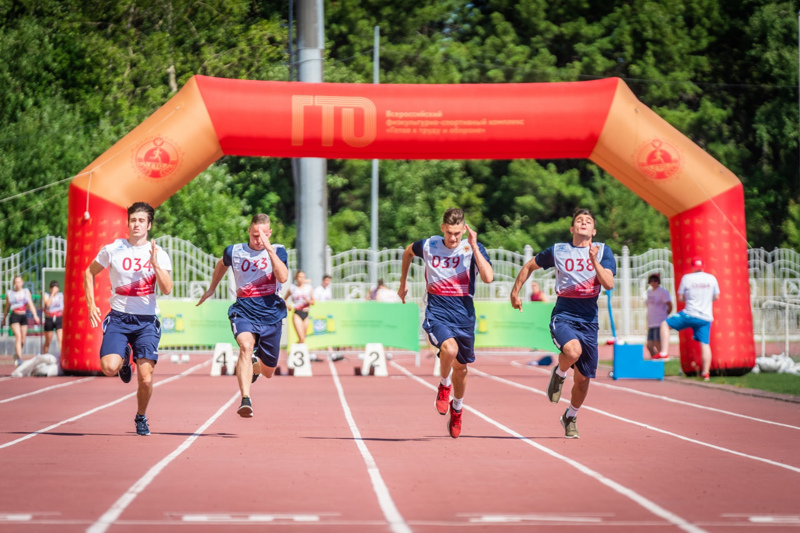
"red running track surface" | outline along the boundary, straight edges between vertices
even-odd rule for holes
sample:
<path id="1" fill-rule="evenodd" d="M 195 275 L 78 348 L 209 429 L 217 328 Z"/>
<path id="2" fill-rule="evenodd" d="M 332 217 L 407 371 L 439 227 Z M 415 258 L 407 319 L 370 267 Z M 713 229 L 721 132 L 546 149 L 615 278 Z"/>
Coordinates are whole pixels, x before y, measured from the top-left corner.
<path id="1" fill-rule="evenodd" d="M 471 367 L 460 439 L 448 437 L 446 419 L 434 410 L 435 384 L 432 359 L 415 368 L 413 356 L 399 355 L 389 363 L 390 377 L 354 376 L 358 360 L 313 363 L 313 378 L 281 376 L 259 380 L 252 388 L 255 418 L 242 420 L 236 413 L 239 400 L 235 377 L 209 377 L 210 355 L 192 355 L 190 364 L 178 364 L 163 356 L 156 370 L 156 385 L 148 414 L 152 436 L 140 437 L 134 433 L 135 385 L 104 377 L 10 378 L 11 364 L 0 364 L 0 531 L 114 532 L 203 531 L 391 531 L 395 532 L 494 531 L 744 531 L 800 528 L 800 404 L 736 394 L 718 388 L 657 381 L 613 381 L 601 369 L 577 418 L 581 439 L 565 440 L 559 418 L 567 406 L 572 380 L 568 378 L 560 405 L 549 404 L 544 394 L 550 369 L 528 366 L 526 357 L 482 356 Z"/>

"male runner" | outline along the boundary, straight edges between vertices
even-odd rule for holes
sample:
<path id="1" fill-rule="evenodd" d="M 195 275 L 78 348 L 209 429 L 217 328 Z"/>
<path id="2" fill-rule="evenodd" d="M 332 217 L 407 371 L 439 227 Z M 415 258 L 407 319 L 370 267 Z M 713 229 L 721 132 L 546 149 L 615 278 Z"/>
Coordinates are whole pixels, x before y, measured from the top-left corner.
<path id="1" fill-rule="evenodd" d="M 286 303 L 280 296 L 281 284 L 288 280 L 287 253 L 283 245 L 270 243 L 271 230 L 269 215 L 258 214 L 253 217 L 248 232 L 250 241 L 228 246 L 215 268 L 209 288 L 198 302 L 198 306 L 214 294 L 217 286 L 227 272 L 228 266 L 232 268 L 237 290 L 237 301 L 229 307 L 228 315 L 233 333 L 240 350 L 237 366 L 237 376 L 242 398 L 238 413 L 242 417 L 248 418 L 254 415 L 250 393 L 250 385 L 261 375 L 271 379 L 278 364 L 282 323 L 287 315 Z"/>
<path id="2" fill-rule="evenodd" d="M 144 202 L 136 202 L 127 209 L 129 239 L 118 239 L 102 248 L 95 259 L 85 271 L 84 287 L 91 327 L 96 327 L 101 321 L 101 310 L 96 304 L 94 296 L 94 279 L 104 268 L 109 268 L 112 295 L 109 301 L 111 309 L 103 321 L 103 339 L 100 351 L 101 369 L 106 376 L 118 375 L 124 383 L 130 382 L 132 374 L 130 358 L 132 354 L 138 368 L 137 413 L 135 419 L 137 434 L 143 436 L 150 435 L 146 410 L 153 391 L 152 381 L 154 368 L 158 360 L 158 349 L 161 333 L 155 289 L 157 284 L 162 294 L 169 295 L 173 286 L 171 275 L 172 265 L 168 254 L 153 241 L 148 242 L 148 234 L 154 218 L 154 208 Z"/>
<path id="3" fill-rule="evenodd" d="M 435 236 L 415 242 L 406 248 L 402 260 L 400 284 L 398 294 L 404 304 L 407 293 L 406 280 L 413 256 L 422 257 L 425 268 L 428 302 L 423 326 L 431 343 L 439 349 L 441 378 L 435 403 L 437 411 L 442 415 L 451 414 L 447 424 L 450 437 L 457 438 L 461 433 L 462 404 L 465 393 L 468 369 L 467 365 L 475 360 L 474 345 L 475 313 L 473 299 L 477 274 L 485 284 L 493 282 L 493 269 L 486 250 L 477 240 L 477 234 L 464 221 L 464 212 L 457 208 L 450 208 L 444 214 L 441 229 L 443 236 Z M 450 398 L 451 387 L 454 391 L 452 402 Z M 462 239 L 466 231 L 467 239 Z"/>
<path id="4" fill-rule="evenodd" d="M 588 209 L 575 209 L 570 230 L 573 242 L 559 243 L 538 254 L 524 265 L 517 277 L 510 296 L 512 306 L 522 312 L 522 303 L 518 294 L 533 270 L 555 267 L 557 300 L 551 316 L 550 329 L 553 341 L 560 350 L 558 362 L 554 367 L 546 394 L 552 403 L 557 403 L 560 399 L 562 387 L 569 368 L 573 368 L 573 385 L 569 407 L 561 418 L 566 438 L 580 438 L 576 422 L 578 410 L 586 398 L 591 378 L 595 378 L 598 361 L 597 320 L 597 301 L 602 287 L 608 290 L 613 289 L 616 270 L 615 259 L 610 249 L 602 243 L 593 243 L 592 239 L 596 233 L 595 218 Z"/>

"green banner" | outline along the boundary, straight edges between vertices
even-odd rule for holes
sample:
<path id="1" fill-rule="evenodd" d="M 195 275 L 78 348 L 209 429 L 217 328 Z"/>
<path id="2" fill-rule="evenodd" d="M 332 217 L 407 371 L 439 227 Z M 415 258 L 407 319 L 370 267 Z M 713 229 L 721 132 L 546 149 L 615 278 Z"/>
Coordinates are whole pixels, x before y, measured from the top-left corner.
<path id="1" fill-rule="evenodd" d="M 159 299 L 158 304 L 160 311 L 159 316 L 162 328 L 162 334 L 159 346 L 165 348 L 170 347 L 204 345 L 214 345 L 219 342 L 235 343 L 230 327 L 230 323 L 227 316 L 228 307 L 234 302 L 230 300 L 218 300 L 212 299 L 205 301 L 200 307 L 196 306 L 197 300 L 183 299 Z"/>
<path id="2" fill-rule="evenodd" d="M 315 303 L 309 310 L 309 322 L 305 344 L 311 349 L 344 346 L 362 346 L 368 343 L 381 343 L 386 347 L 390 347 L 415 351 L 419 351 L 420 322 L 419 307 L 414 303 L 384 303 L 371 301 L 361 302 L 328 302 Z M 297 343 L 297 337 L 292 323 L 293 313 L 289 313 L 288 326 L 288 344 Z"/>
<path id="3" fill-rule="evenodd" d="M 549 330 L 550 316 L 554 307 L 554 303 L 541 302 L 523 302 L 523 313 L 515 309 L 507 302 L 475 302 L 476 316 L 475 348 L 496 347 L 525 347 L 538 350 L 553 351 L 554 347 Z"/>

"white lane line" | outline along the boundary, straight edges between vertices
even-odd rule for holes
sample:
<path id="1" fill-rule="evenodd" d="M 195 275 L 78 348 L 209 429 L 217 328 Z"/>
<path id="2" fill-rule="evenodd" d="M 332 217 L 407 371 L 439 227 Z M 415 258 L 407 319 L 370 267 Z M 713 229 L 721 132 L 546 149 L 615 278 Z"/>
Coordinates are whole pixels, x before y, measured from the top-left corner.
<path id="1" fill-rule="evenodd" d="M 84 378 L 59 384 L 48 387 L 6 399 L 0 400 L 0 404 L 9 402 L 21 399 L 52 390 L 82 382 L 95 379 L 94 376 Z"/>
<path id="2" fill-rule="evenodd" d="M 706 531 L 687 520 L 671 512 L 634 491 L 572 459 L 556 452 L 529 439 L 471 407 L 464 404 L 463 408 L 474 414 L 485 421 L 525 443 L 551 456 L 568 464 L 584 474 L 592 478 L 639 505 L 649 512 L 660 517 L 683 530 L 692 533 L 698 533 Z M 400 365 L 391 363 L 396 368 L 431 390 L 436 391 L 437 387 L 418 377 Z"/>
<path id="3" fill-rule="evenodd" d="M 748 416 L 742 414 L 675 399 L 666 396 L 658 395 L 624 387 L 610 384 L 593 381 L 593 385 L 603 387 L 624 391 L 642 396 L 658 399 L 677 404 L 726 415 L 763 423 L 787 428 L 796 430 L 800 430 L 800 426 L 796 426 Z M 511 365 L 541 371 L 549 376 L 550 371 L 525 365 L 512 360 Z"/>
<path id="4" fill-rule="evenodd" d="M 589 406 L 583 405 L 581 409 L 592 411 L 620 421 L 634 425 L 689 442 L 744 458 L 761 462 L 795 472 L 800 474 L 800 468 L 764 458 L 748 454 L 701 441 L 647 424 L 615 415 L 605 411 Z M 514 387 L 546 396 L 545 392 L 502 378 L 488 374 L 472 367 L 472 371 L 489 379 L 503 383 Z M 561 402 L 569 402 L 569 399 L 562 399 Z"/>
<path id="5" fill-rule="evenodd" d="M 87 533 L 102 533 L 107 530 L 133 501 L 155 478 L 158 474 L 184 451 L 215 421 L 239 398 L 241 392 L 237 391 L 225 404 L 177 448 L 151 468 L 147 473 L 130 487 L 96 522 L 87 529 Z"/>
<path id="6" fill-rule="evenodd" d="M 136 396 L 137 392 L 132 392 L 115 400 L 70 418 L 58 422 L 40 430 L 35 431 L 17 439 L 0 445 L 0 449 L 6 448 L 32 438 L 38 435 L 48 432 L 65 424 L 76 421 L 104 409 L 120 403 L 125 400 Z M 158 382 L 154 383 L 154 387 L 160 386 L 181 378 L 193 372 L 199 368 L 210 364 L 210 360 L 188 369 L 182 373 Z"/>
<path id="7" fill-rule="evenodd" d="M 378 499 L 379 505 L 392 531 L 396 533 L 411 533 L 411 529 L 404 520 L 392 499 L 388 489 L 373 457 L 367 448 L 357 427 L 347 402 L 333 360 L 328 362 L 332 376 L 348 425 L 367 468 L 368 473 L 372 482 L 373 489 Z"/>

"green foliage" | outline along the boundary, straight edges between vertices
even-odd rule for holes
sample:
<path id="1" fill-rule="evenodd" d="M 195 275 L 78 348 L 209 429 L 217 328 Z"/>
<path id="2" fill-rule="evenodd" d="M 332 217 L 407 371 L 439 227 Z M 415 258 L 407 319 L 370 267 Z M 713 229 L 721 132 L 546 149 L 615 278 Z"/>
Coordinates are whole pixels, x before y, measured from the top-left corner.
<path id="1" fill-rule="evenodd" d="M 587 80 L 615 76 L 624 78 L 638 98 L 742 178 L 745 189 L 748 236 L 753 246 L 800 245 L 797 70 L 797 21 L 795 4 L 785 0 L 726 2 L 719 0 L 612 0 L 517 0 L 437 1 L 340 0 L 326 2 L 326 81 L 372 83 L 374 26 L 380 25 L 380 74 L 382 83 L 520 83 Z M 75 174 L 162 105 L 193 74 L 260 80 L 288 80 L 288 3 L 268 0 L 121 0 L 0 0 L 0 131 L 0 252 L 12 253 L 43 234 L 65 235 L 67 182 L 56 184 Z M 486 246 L 520 250 L 529 243 L 536 251 L 568 237 L 569 216 L 576 206 L 592 208 L 598 219 L 598 238 L 618 252 L 626 245 L 635 253 L 669 244 L 667 220 L 599 168 L 587 161 L 384 161 L 380 163 L 379 247 L 397 247 L 438 232 L 443 209 L 460 206 Z M 156 232 L 183 237 L 218 255 L 225 244 L 242 240 L 248 219 L 257 212 L 272 216 L 275 242 L 295 247 L 295 192 L 290 160 L 225 157 L 159 208 Z M 329 242 L 335 251 L 370 245 L 371 161 L 328 161 Z M 38 192 L 3 201 L 11 196 L 55 184 Z"/>

